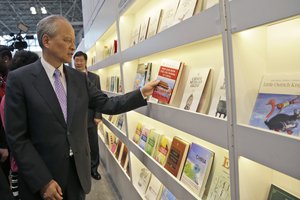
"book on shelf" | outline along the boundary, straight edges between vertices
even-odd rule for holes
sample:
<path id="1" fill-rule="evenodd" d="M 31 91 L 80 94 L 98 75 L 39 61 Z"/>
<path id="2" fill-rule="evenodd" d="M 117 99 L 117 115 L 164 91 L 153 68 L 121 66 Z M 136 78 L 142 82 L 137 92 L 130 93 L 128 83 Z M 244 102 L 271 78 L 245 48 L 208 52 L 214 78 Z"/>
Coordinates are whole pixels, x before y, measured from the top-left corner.
<path id="1" fill-rule="evenodd" d="M 119 116 L 118 114 L 118 117 L 116 121 L 116 124 L 117 128 L 123 131 L 124 131 L 124 126 L 125 128 L 124 121 L 124 116 L 125 118 L 124 114 L 120 114 Z"/>
<path id="2" fill-rule="evenodd" d="M 180 179 L 182 174 L 183 170 L 190 144 L 184 140 L 176 136 L 174 136 L 172 141 L 169 155 L 168 155 L 165 167 L 169 172 L 179 179 Z"/>
<path id="3" fill-rule="evenodd" d="M 180 79 L 183 68 L 183 64 L 179 61 L 167 59 L 163 59 L 158 73 L 157 80 L 160 80 L 159 84 L 156 86 L 154 90 L 152 95 L 152 99 L 164 104 L 172 104 L 173 101 L 176 94 L 176 92 Z"/>
<path id="4" fill-rule="evenodd" d="M 268 200 L 300 200 L 300 198 L 295 196 L 284 190 L 272 184 L 271 185 L 270 190 L 268 196 Z"/>
<path id="5" fill-rule="evenodd" d="M 194 13 L 198 12 L 201 10 L 203 2 L 203 0 L 180 0 L 177 10 L 175 14 L 174 21 L 174 25 L 183 21 L 188 18 L 192 17 Z"/>
<path id="6" fill-rule="evenodd" d="M 176 197 L 164 186 L 163 185 L 162 190 L 161 196 L 160 200 L 176 200 Z"/>
<path id="7" fill-rule="evenodd" d="M 121 157 L 120 163 L 123 168 L 124 168 L 126 161 L 126 159 L 129 159 L 127 158 L 128 154 L 128 149 L 126 145 L 124 143 L 124 145 Z"/>
<path id="8" fill-rule="evenodd" d="M 294 74 L 286 75 L 280 75 L 275 74 L 273 75 L 265 75 L 262 80 L 250 121 L 250 125 L 275 131 L 285 134 L 291 135 L 299 137 L 300 128 L 299 124 L 300 114 L 300 80 L 299 75 Z"/>
<path id="9" fill-rule="evenodd" d="M 142 87 L 151 79 L 152 63 L 140 63 L 142 64 L 138 64 L 138 66 L 134 83 L 134 90 Z"/>
<path id="10" fill-rule="evenodd" d="M 139 191 L 143 194 L 145 194 L 145 193 L 147 189 L 152 175 L 150 171 L 146 168 L 143 168 L 140 170 L 138 182 L 137 186 Z"/>
<path id="11" fill-rule="evenodd" d="M 192 143 L 189 150 L 186 162 L 184 166 L 183 173 L 181 178 L 181 182 L 182 182 L 196 194 L 202 198 L 202 196 L 204 192 L 207 180 L 211 170 L 214 156 L 214 152 L 211 151 L 195 143 Z"/>
<path id="12" fill-rule="evenodd" d="M 113 54 L 117 53 L 118 49 L 118 41 L 115 39 L 113 42 Z"/>
<path id="13" fill-rule="evenodd" d="M 144 19 L 143 23 L 141 25 L 139 37 L 139 42 L 140 42 L 144 41 L 147 37 L 147 34 L 149 22 L 150 18 L 148 17 L 145 19 Z"/>
<path id="14" fill-rule="evenodd" d="M 209 8 L 219 3 L 219 0 L 205 0 L 204 5 L 204 10 Z"/>
<path id="15" fill-rule="evenodd" d="M 158 30 L 158 32 L 160 32 L 172 26 L 174 22 L 174 19 L 179 2 L 179 0 L 172 0 L 168 5 L 168 6 L 163 9 L 162 13 L 161 20 Z"/>
<path id="16" fill-rule="evenodd" d="M 147 38 L 149 38 L 153 36 L 157 33 L 161 17 L 162 10 L 161 9 L 157 11 L 154 15 L 150 17 L 150 20 L 147 34 Z"/>
<path id="17" fill-rule="evenodd" d="M 185 85 L 184 93 L 181 101 L 180 108 L 185 110 L 189 110 L 195 112 L 204 112 L 206 111 L 208 107 L 209 100 L 210 95 L 209 95 L 212 83 L 211 74 L 211 69 L 209 68 L 192 68 L 189 73 L 189 75 L 187 81 Z"/>
<path id="18" fill-rule="evenodd" d="M 122 155 L 123 151 L 122 153 L 124 146 L 123 142 L 119 139 L 118 141 L 117 148 L 115 154 L 116 159 L 119 161 L 121 160 L 121 156 L 119 155 Z"/>
<path id="19" fill-rule="evenodd" d="M 123 168 L 125 171 L 125 173 L 127 169 L 129 164 L 129 153 L 127 153 L 123 167 Z"/>
<path id="20" fill-rule="evenodd" d="M 161 195 L 162 183 L 153 175 L 152 174 L 150 182 L 145 194 L 145 199 L 148 200 L 155 200 L 159 199 Z"/>
<path id="21" fill-rule="evenodd" d="M 148 135 L 148 137 L 146 138 L 148 138 L 145 146 L 145 150 L 147 154 L 153 157 L 154 153 L 155 150 L 160 136 L 161 135 L 157 130 L 153 129 L 152 129 Z"/>
<path id="22" fill-rule="evenodd" d="M 208 200 L 229 200 L 231 199 L 230 188 L 230 184 L 229 165 L 229 158 L 226 156 L 224 156 L 224 159 L 220 166 L 216 166 L 216 168 L 212 178 L 212 181 L 208 192 L 207 199 Z"/>
<path id="23" fill-rule="evenodd" d="M 111 131 L 106 132 L 108 133 L 108 145 L 109 149 L 111 149 L 113 144 L 115 143 L 116 137 Z"/>
<path id="24" fill-rule="evenodd" d="M 151 132 L 151 128 L 150 128 L 145 125 L 144 125 L 142 129 L 142 131 L 140 139 L 138 144 L 144 151 L 145 149 L 146 144 L 147 142 L 149 133 Z"/>
<path id="25" fill-rule="evenodd" d="M 137 124 L 135 132 L 133 137 L 133 141 L 137 144 L 139 143 L 143 127 L 143 124 L 141 122 L 137 122 L 139 123 Z"/>
<path id="26" fill-rule="evenodd" d="M 116 152 L 119 139 L 116 137 L 114 137 L 114 140 L 112 144 L 111 143 L 111 148 L 110 149 L 113 154 L 117 153 Z"/>
<path id="27" fill-rule="evenodd" d="M 138 43 L 139 39 L 140 29 L 140 24 L 137 26 L 133 29 L 132 28 L 131 39 L 131 45 L 129 46 L 132 46 Z"/>
<path id="28" fill-rule="evenodd" d="M 154 159 L 159 162 L 162 166 L 164 166 L 166 162 L 168 154 L 169 154 L 171 145 L 171 139 L 168 137 L 164 135 L 161 135 L 158 141 L 157 147 L 156 147 L 154 155 Z"/>
<path id="29" fill-rule="evenodd" d="M 225 119 L 227 118 L 226 96 L 226 85 L 225 80 L 224 69 L 222 66 L 222 68 L 218 77 L 218 78 L 213 96 L 210 108 L 208 114 L 215 117 Z"/>

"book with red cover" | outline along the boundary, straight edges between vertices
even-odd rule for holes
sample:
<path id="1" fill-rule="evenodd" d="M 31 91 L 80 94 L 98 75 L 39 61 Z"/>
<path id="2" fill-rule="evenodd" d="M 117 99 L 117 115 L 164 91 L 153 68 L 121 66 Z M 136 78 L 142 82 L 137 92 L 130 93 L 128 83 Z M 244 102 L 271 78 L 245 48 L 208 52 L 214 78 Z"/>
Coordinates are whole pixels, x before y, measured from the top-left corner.
<path id="1" fill-rule="evenodd" d="M 167 104 L 171 104 L 174 98 L 179 81 L 181 74 L 183 66 L 181 62 L 179 61 L 164 59 L 162 62 L 158 73 L 157 80 L 160 80 L 160 83 L 156 86 L 152 95 L 152 99 L 156 100 L 161 103 Z"/>
<path id="2" fill-rule="evenodd" d="M 165 165 L 165 168 L 172 174 L 179 179 L 180 179 L 181 175 L 182 175 L 183 169 L 187 156 L 190 144 L 187 142 L 178 137 L 175 136 L 173 139 L 171 146 L 170 152 L 168 156 L 167 161 Z"/>

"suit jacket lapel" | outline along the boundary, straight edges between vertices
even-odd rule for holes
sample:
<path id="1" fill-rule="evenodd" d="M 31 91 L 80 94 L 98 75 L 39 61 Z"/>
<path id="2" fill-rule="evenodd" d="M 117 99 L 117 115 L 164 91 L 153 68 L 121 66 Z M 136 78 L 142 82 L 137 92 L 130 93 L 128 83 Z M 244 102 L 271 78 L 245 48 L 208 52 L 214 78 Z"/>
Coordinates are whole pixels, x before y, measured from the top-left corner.
<path id="1" fill-rule="evenodd" d="M 36 70 L 34 74 L 32 74 L 36 77 L 34 82 L 34 86 L 39 93 L 50 108 L 53 112 L 58 121 L 65 127 L 66 127 L 66 125 L 62 111 L 58 100 L 55 92 L 47 75 L 40 61 L 40 59 L 36 64 Z"/>

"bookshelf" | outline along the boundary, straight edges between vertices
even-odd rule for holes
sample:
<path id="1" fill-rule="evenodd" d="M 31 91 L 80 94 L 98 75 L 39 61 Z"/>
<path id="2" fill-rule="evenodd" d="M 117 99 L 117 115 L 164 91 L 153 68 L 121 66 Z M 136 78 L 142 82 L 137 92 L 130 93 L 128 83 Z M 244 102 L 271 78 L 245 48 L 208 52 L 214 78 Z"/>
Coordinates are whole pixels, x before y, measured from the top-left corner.
<path id="1" fill-rule="evenodd" d="M 121 194 L 125 194 L 124 199 L 144 199 L 135 188 L 136 181 L 133 166 L 143 164 L 179 199 L 199 199 L 179 181 L 175 179 L 160 165 L 133 142 L 132 137 L 138 119 L 152 126 L 158 127 L 169 136 L 178 135 L 190 142 L 194 141 L 214 151 L 216 155 L 211 174 L 213 174 L 225 154 L 230 158 L 231 199 L 256 200 L 267 199 L 270 185 L 274 184 L 300 197 L 300 174 L 298 168 L 300 164 L 300 137 L 293 137 L 248 125 L 256 99 L 261 79 L 266 74 L 300 73 L 300 59 L 298 55 L 300 44 L 300 2 L 296 0 L 231 0 L 220 0 L 219 4 L 213 6 L 176 25 L 170 27 L 145 40 L 133 45 L 131 43 L 132 35 L 131 31 L 145 19 L 161 8 L 165 7 L 169 1 L 123 0 L 117 5 L 111 1 L 104 1 L 102 7 L 110 9 L 110 14 L 105 10 L 100 9 L 98 14 L 95 18 L 95 22 L 104 17 L 104 22 L 98 23 L 93 23 L 86 37 L 91 35 L 85 45 L 90 57 L 95 56 L 95 64 L 90 64 L 89 68 L 101 76 L 101 88 L 105 88 L 107 77 L 114 75 L 120 76 L 123 92 L 128 92 L 132 90 L 137 64 L 151 62 L 153 67 L 151 79 L 155 79 L 161 59 L 166 58 L 179 60 L 185 63 L 187 70 L 193 67 L 213 67 L 213 93 L 221 68 L 225 69 L 227 100 L 227 120 L 218 119 L 205 114 L 189 112 L 179 109 L 180 93 L 173 105 L 165 105 L 149 102 L 148 106 L 126 113 L 126 125 L 127 129 L 125 134 L 112 125 L 108 120 L 104 119 L 104 123 L 127 145 L 130 152 L 131 177 L 124 179 L 114 179 Z M 118 37 L 118 53 L 102 59 L 97 50 L 101 41 L 105 41 Z M 107 158 L 102 161 L 112 169 L 111 176 L 115 176 L 113 171 L 119 168 L 112 159 Z M 109 96 L 115 96 L 120 94 L 104 91 Z M 212 177 L 210 175 L 207 187 L 211 184 Z M 132 193 L 127 197 L 124 192 Z M 95 31 L 94 27 L 99 27 L 99 31 Z M 188 75 L 183 75 L 185 81 Z M 126 189 L 120 185 L 127 185 Z"/>

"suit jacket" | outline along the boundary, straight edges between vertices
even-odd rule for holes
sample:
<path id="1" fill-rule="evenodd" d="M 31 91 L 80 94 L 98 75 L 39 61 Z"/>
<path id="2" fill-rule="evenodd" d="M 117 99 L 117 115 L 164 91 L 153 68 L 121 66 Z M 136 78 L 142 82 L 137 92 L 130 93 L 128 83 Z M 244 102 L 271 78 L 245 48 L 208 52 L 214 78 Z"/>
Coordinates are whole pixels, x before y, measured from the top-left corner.
<path id="1" fill-rule="evenodd" d="M 89 109 L 88 114 L 88 127 L 92 127 L 96 126 L 95 121 L 94 123 L 94 118 L 100 119 L 102 118 L 101 113 L 95 112 L 95 110 L 91 109 Z M 95 84 L 96 87 L 100 90 L 101 90 L 100 81 L 100 80 L 99 76 L 91 72 L 87 72 L 87 74 L 88 78 L 91 83 Z"/>
<path id="2" fill-rule="evenodd" d="M 139 90 L 117 97 L 109 98 L 103 93 L 93 84 L 88 81 L 86 75 L 74 69 L 64 66 L 64 72 L 66 76 L 67 90 L 67 123 L 65 122 L 61 108 L 55 93 L 40 60 L 34 63 L 9 73 L 6 90 L 5 121 L 8 142 L 12 150 L 19 167 L 20 179 L 20 190 L 28 192 L 29 199 L 34 199 L 32 194 L 36 193 L 52 179 L 56 180 L 63 189 L 66 185 L 68 171 L 69 147 L 74 153 L 74 158 L 78 176 L 83 189 L 87 194 L 90 190 L 91 186 L 90 169 L 90 154 L 87 130 L 87 122 L 88 108 L 94 109 L 98 112 L 108 114 L 117 114 L 125 112 L 147 104 L 143 98 Z"/>

